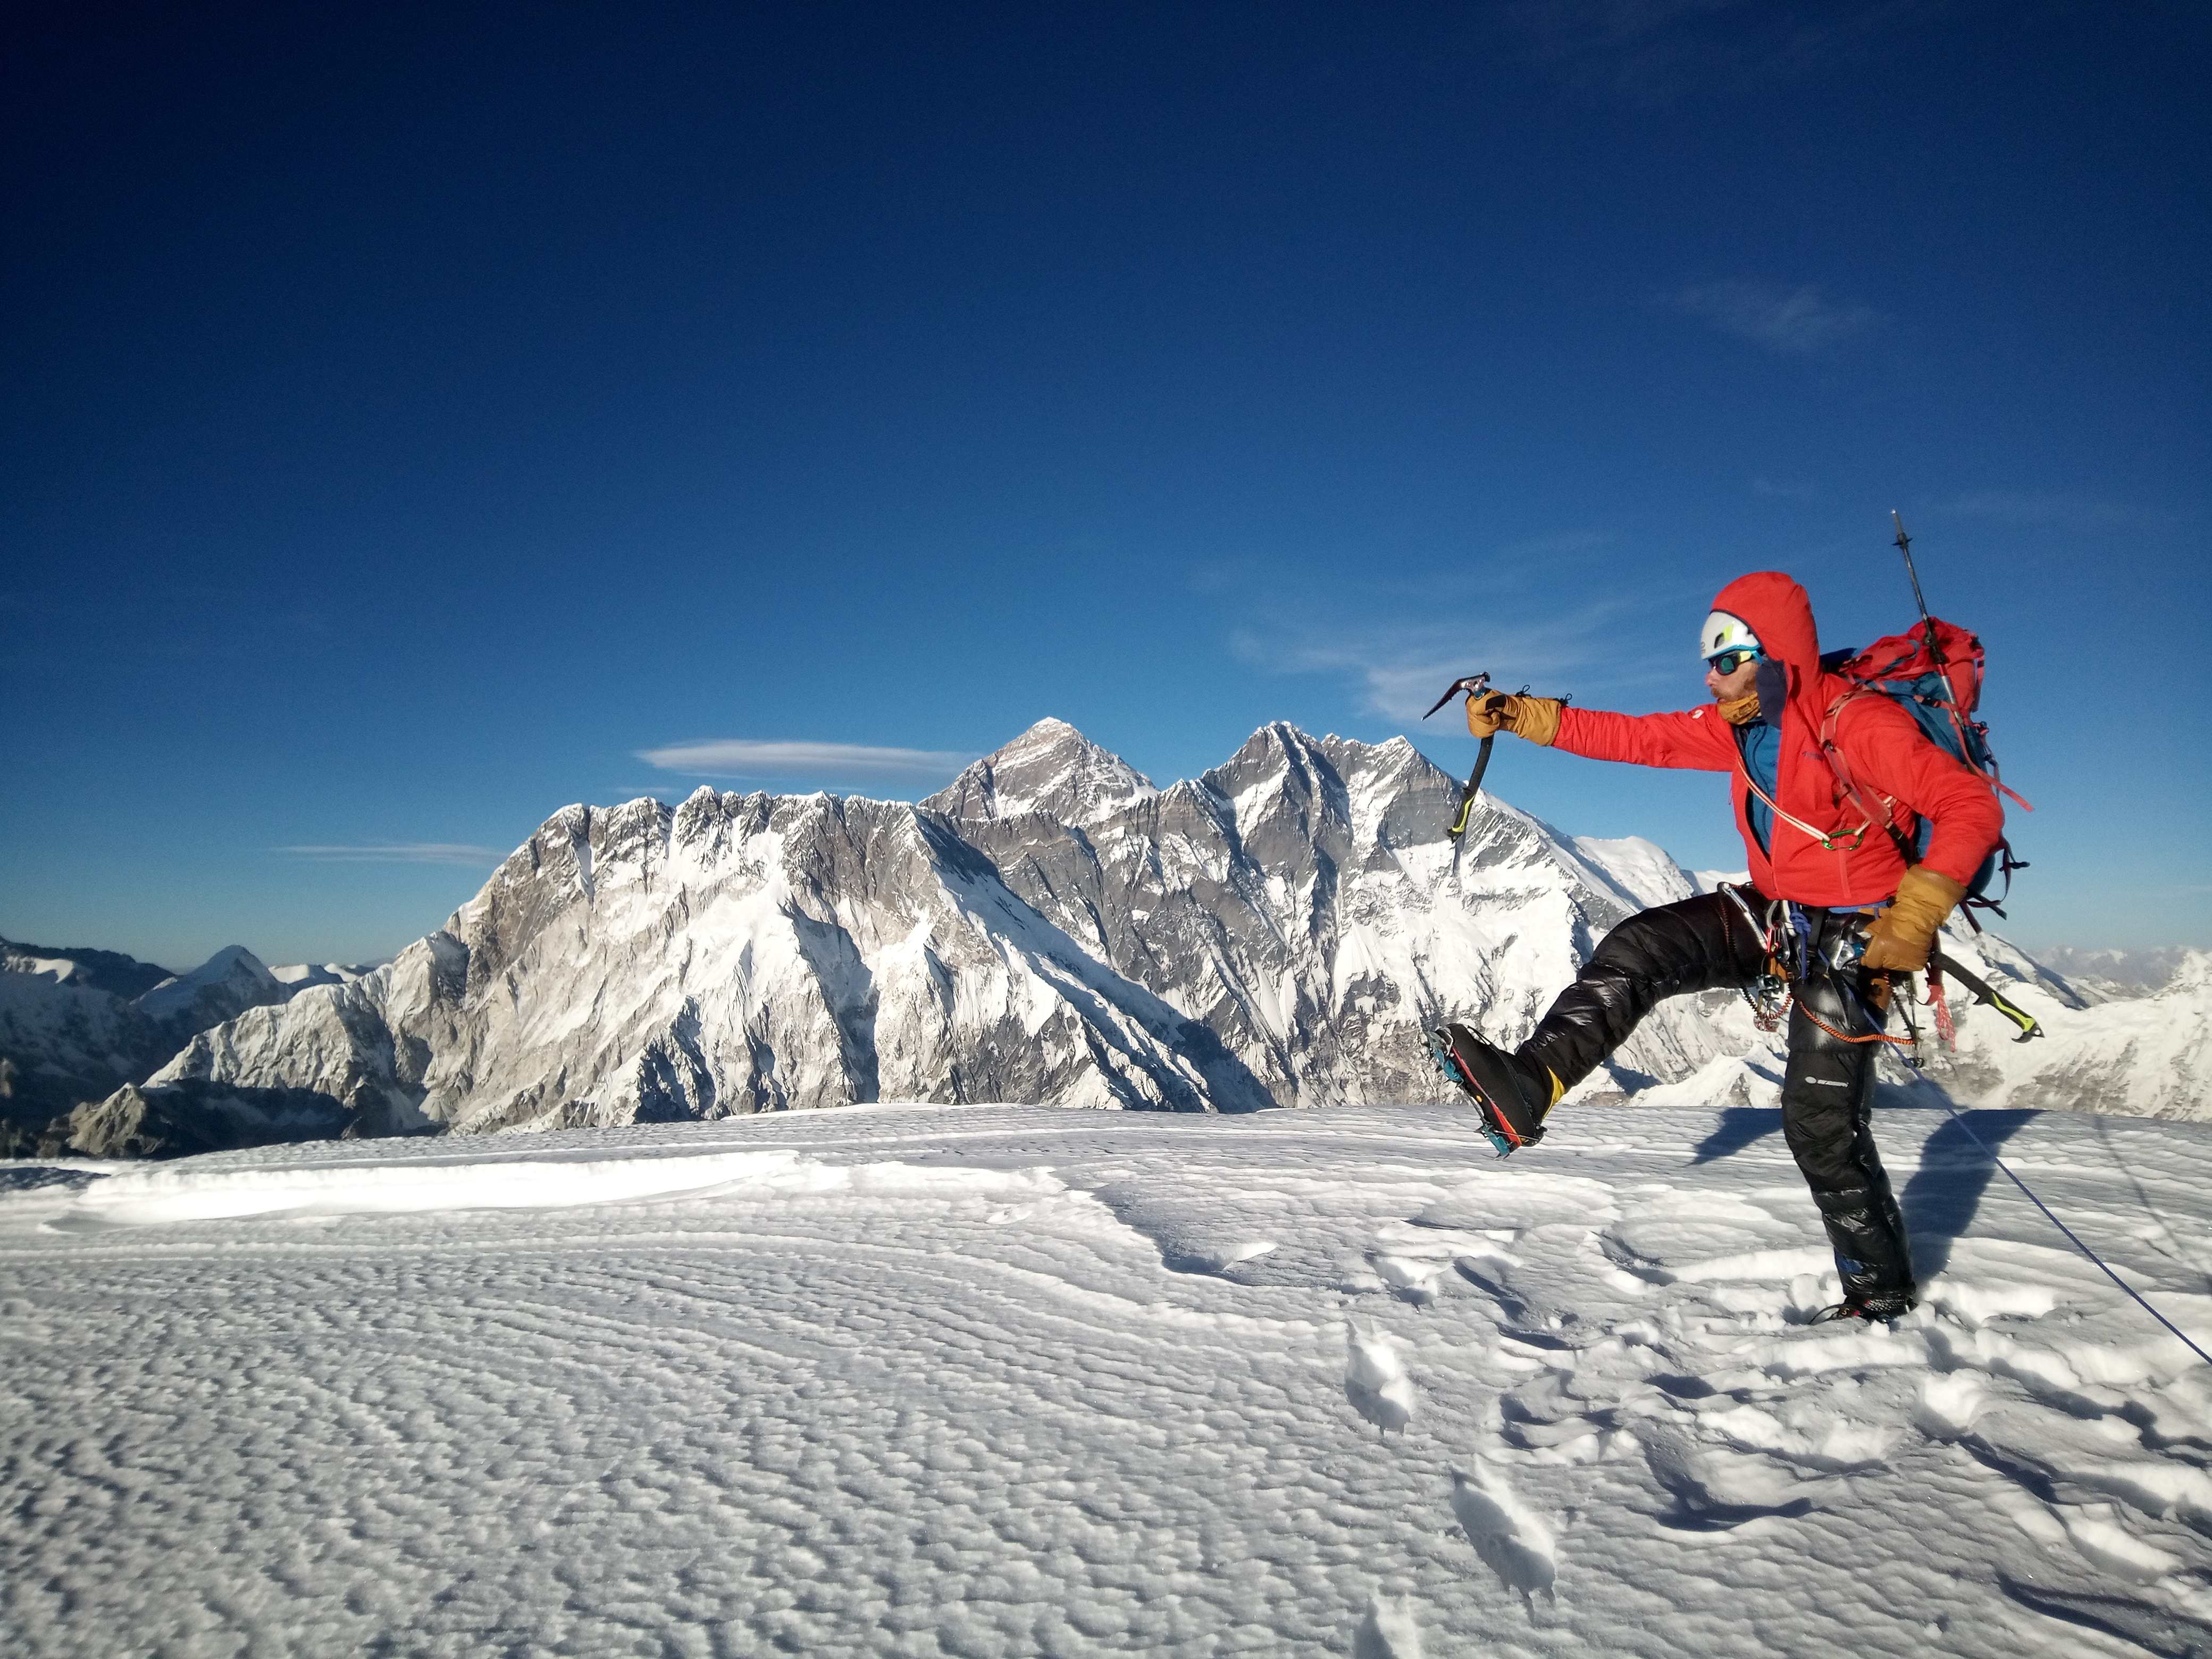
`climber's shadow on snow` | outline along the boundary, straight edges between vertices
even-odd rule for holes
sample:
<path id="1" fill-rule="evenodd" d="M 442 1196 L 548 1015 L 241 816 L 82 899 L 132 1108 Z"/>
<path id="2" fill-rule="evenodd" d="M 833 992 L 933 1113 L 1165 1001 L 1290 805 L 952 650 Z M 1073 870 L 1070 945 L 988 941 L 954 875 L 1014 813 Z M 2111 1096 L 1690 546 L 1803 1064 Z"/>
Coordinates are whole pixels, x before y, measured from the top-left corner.
<path id="1" fill-rule="evenodd" d="M 1693 1150 L 1692 1164 L 1702 1164 L 1726 1157 L 1765 1137 L 1780 1133 L 1782 1118 L 1780 1109 L 1735 1106 L 1723 1109 L 1716 1127 Z"/>
<path id="2" fill-rule="evenodd" d="M 1984 1109 L 1946 1117 L 1923 1146 L 1919 1163 L 1899 1195 L 1911 1239 L 1915 1267 L 1923 1280 L 1933 1277 L 1947 1268 L 1954 1243 L 1969 1231 L 1990 1183 L 2001 1176 L 1996 1157 L 2006 1142 L 2043 1114 L 2031 1109 Z"/>
<path id="3" fill-rule="evenodd" d="M 1946 1118 L 1925 1142 L 1919 1163 L 1899 1197 L 1912 1237 L 1916 1267 L 1923 1278 L 1942 1272 L 1948 1265 L 1954 1244 L 1971 1227 L 1990 1183 L 1999 1176 L 1995 1155 L 2006 1141 L 2041 1114 L 2028 1109 L 1984 1109 Z M 1693 1148 L 1692 1164 L 1704 1164 L 1726 1157 L 1782 1130 L 1782 1113 L 1779 1108 L 1735 1106 L 1723 1109 L 1713 1130 Z"/>

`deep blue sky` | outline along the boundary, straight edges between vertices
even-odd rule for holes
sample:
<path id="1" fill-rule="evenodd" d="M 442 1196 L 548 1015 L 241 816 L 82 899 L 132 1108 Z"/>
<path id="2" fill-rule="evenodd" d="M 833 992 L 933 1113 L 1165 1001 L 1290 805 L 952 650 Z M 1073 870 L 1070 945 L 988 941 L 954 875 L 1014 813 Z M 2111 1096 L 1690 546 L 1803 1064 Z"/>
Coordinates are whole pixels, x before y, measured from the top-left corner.
<path id="1" fill-rule="evenodd" d="M 2029 799 L 2014 933 L 2032 943 L 2212 945 L 2208 836 L 2208 173 L 2212 21 L 2187 4 L 1571 0 L 1491 6 L 356 7 L 19 20 L 5 59 L 0 429 L 0 934 L 123 949 L 179 967 L 234 939 L 273 960 L 375 957 L 426 932 L 559 805 L 695 787 L 641 752 L 713 739 L 974 754 L 1057 714 L 1164 781 L 1219 762 L 1268 719 L 1377 740 L 1406 731 L 1455 771 L 1474 745 L 1418 711 L 1460 671 L 1635 711 L 1698 701 L 1694 633 L 1715 588 L 1745 568 L 1785 568 L 1810 586 L 1829 643 L 1858 642 L 1912 616 L 1887 514 L 1904 508 L 1934 606 L 1986 637 L 1998 752 Z M 1608 767 L 1506 744 L 1494 787 L 1573 833 L 1648 835 L 1693 865 L 1739 866 L 1720 780 Z M 925 793 L 946 775 L 799 752 L 720 787 Z"/>

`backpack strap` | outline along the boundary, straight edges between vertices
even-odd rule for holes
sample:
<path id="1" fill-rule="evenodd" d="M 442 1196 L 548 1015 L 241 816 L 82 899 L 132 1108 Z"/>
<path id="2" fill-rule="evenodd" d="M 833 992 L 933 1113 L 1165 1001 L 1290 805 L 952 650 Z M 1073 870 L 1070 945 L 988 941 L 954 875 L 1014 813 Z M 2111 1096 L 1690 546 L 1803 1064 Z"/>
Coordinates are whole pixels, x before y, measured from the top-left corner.
<path id="1" fill-rule="evenodd" d="M 1882 810 L 1877 814 L 1859 791 L 1836 739 L 1842 709 L 1855 698 L 1875 694 L 1870 687 L 1857 686 L 1836 699 L 1826 709 L 1820 735 L 1820 750 L 1844 794 L 1858 808 L 1870 824 L 1878 818 L 1908 868 L 1918 861 L 1910 838 L 1902 832 L 1895 820 L 1896 802 L 1893 797 L 1881 796 Z"/>
<path id="2" fill-rule="evenodd" d="M 1820 750 L 1845 793 L 1871 819 L 1874 816 L 1858 790 L 1835 738 L 1842 708 L 1855 698 L 1870 695 L 1887 695 L 1875 687 L 1861 684 L 1844 693 L 1831 704 L 1824 718 L 1820 736 Z M 2001 917 L 2006 915 L 2001 905 L 2008 895 L 2013 871 L 2030 867 L 2014 858 L 2008 842 L 2001 836 L 1995 848 L 2006 886 L 1996 901 L 1977 894 L 1968 896 L 1960 904 L 1959 913 L 1978 933 L 1983 929 L 1972 909 L 1986 908 Z M 1910 867 L 1918 863 L 1917 851 L 1895 823 L 1895 799 L 1883 795 L 1881 821 L 1905 865 Z M 1968 764 L 1984 781 L 2029 811 L 2034 809 L 1990 771 Z M 1951 711 L 1955 724 L 1959 717 L 1954 707 Z"/>

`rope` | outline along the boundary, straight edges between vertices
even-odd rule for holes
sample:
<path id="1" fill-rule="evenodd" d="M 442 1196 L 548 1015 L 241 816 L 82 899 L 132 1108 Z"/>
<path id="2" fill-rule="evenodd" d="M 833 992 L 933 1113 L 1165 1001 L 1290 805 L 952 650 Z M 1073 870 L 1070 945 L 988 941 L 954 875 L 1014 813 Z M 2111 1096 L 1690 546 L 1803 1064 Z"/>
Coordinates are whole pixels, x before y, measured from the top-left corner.
<path id="1" fill-rule="evenodd" d="M 1913 1036 L 1893 1036 L 1879 1031 L 1862 1036 L 1851 1036 L 1838 1030 L 1812 1013 L 1801 998 L 1796 1006 L 1809 1022 L 1832 1037 L 1843 1042 L 1858 1044 L 1883 1042 L 1905 1048 L 1917 1048 L 1917 1038 Z"/>
<path id="2" fill-rule="evenodd" d="M 2110 1279 L 2200 1359 L 2212 1365 L 2212 1357 L 2123 1279 L 2096 1252 L 2061 1220 L 2027 1185 L 1972 1129 L 1965 1115 L 1944 1098 L 1945 1109 L 1974 1142 L 2069 1242 L 2104 1273 Z"/>

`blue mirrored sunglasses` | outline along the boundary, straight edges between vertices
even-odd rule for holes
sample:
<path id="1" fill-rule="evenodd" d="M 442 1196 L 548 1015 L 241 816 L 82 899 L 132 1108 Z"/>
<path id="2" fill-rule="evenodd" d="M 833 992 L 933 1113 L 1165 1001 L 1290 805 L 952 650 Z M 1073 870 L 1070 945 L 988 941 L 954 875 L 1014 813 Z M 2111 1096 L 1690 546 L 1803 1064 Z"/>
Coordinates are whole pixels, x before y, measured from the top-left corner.
<path id="1" fill-rule="evenodd" d="M 1759 653 L 1755 649 L 1736 648 L 1720 653 L 1707 659 L 1711 665 L 1723 677 L 1732 674 L 1746 663 L 1757 659 Z"/>

